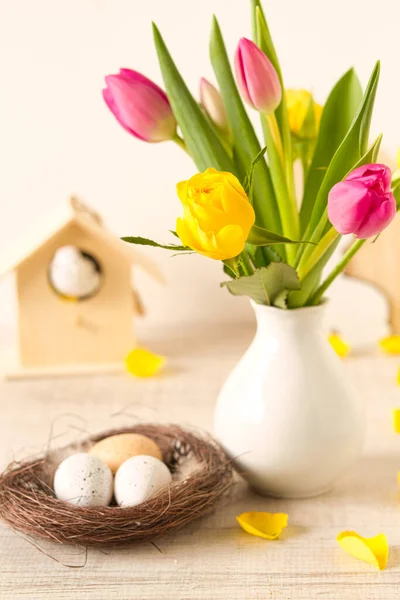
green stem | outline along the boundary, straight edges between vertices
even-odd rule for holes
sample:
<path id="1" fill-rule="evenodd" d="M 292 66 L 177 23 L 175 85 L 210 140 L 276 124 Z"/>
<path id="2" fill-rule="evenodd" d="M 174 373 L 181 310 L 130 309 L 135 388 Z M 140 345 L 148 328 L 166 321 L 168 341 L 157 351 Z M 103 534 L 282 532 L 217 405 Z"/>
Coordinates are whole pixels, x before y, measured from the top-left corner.
<path id="1" fill-rule="evenodd" d="M 288 188 L 289 195 L 293 200 L 294 204 L 296 207 L 296 212 L 298 212 L 297 209 L 296 190 L 295 186 L 293 165 L 292 154 L 291 146 L 290 148 L 290 154 L 288 154 L 289 151 L 284 149 L 284 155 L 285 169 Z"/>
<path id="2" fill-rule="evenodd" d="M 282 225 L 283 235 L 292 239 L 298 239 L 299 231 L 298 213 L 295 198 L 291 197 L 287 183 L 284 160 L 282 140 L 275 115 L 266 115 L 262 114 L 261 119 L 267 150 L 270 167 L 271 177 Z M 286 245 L 285 248 L 286 257 L 289 264 L 293 265 L 296 257 L 296 248 L 290 245 Z"/>
<path id="3" fill-rule="evenodd" d="M 358 251 L 363 245 L 366 241 L 366 239 L 361 239 L 354 242 L 346 252 L 343 256 L 342 259 L 336 266 L 324 281 L 318 288 L 311 298 L 309 304 L 314 305 L 319 304 L 324 293 L 327 289 L 338 276 L 338 275 L 342 273 L 351 259 Z"/>
<path id="4" fill-rule="evenodd" d="M 266 115 L 266 120 L 270 128 L 271 134 L 280 159 L 283 166 L 284 160 L 283 145 L 281 136 L 279 128 L 275 114 L 271 112 L 271 114 Z"/>
<path id="5" fill-rule="evenodd" d="M 185 142 L 183 138 L 178 135 L 178 133 L 176 133 L 176 134 L 172 141 L 173 141 L 182 149 L 187 153 L 190 155 Z"/>
<path id="6" fill-rule="evenodd" d="M 312 229 L 308 226 L 302 238 L 314 243 L 315 244 L 319 244 L 319 243 L 323 237 L 326 224 L 328 221 L 327 213 L 326 208 L 320 220 L 316 226 Z M 310 257 L 313 252 L 314 248 L 311 244 L 304 244 L 299 246 L 297 252 L 296 259 L 294 264 L 295 268 L 302 269 Z"/>
<path id="7" fill-rule="evenodd" d="M 341 236 L 332 226 L 325 235 L 321 238 L 320 242 L 313 247 L 313 251 L 310 256 L 308 260 L 304 263 L 298 265 L 297 270 L 300 279 L 302 280 L 314 266 L 322 257 L 325 253 L 328 248 Z"/>
<path id="8" fill-rule="evenodd" d="M 223 260 L 222 262 L 227 266 L 232 273 L 235 279 L 241 276 L 239 263 L 238 258 L 239 257 L 234 257 L 232 258 Z"/>
<path id="9" fill-rule="evenodd" d="M 292 213 L 291 218 L 293 222 L 290 227 L 291 231 L 295 231 L 297 240 L 299 233 L 299 221 L 294 182 L 293 166 L 291 154 L 291 147 L 288 155 L 285 154 L 284 144 L 275 113 L 266 116 L 266 120 L 270 128 L 273 140 L 275 144 L 282 166 L 283 175 L 285 179 L 288 202 Z"/>
<path id="10" fill-rule="evenodd" d="M 241 261 L 241 265 L 243 269 L 245 275 L 251 275 L 255 272 L 251 264 L 251 262 L 247 253 L 244 249 L 239 256 L 239 257 Z"/>
<path id="11" fill-rule="evenodd" d="M 300 152 L 300 157 L 302 166 L 303 174 L 303 187 L 304 189 L 307 179 L 309 170 L 310 162 L 307 155 L 306 151 L 303 145 Z"/>

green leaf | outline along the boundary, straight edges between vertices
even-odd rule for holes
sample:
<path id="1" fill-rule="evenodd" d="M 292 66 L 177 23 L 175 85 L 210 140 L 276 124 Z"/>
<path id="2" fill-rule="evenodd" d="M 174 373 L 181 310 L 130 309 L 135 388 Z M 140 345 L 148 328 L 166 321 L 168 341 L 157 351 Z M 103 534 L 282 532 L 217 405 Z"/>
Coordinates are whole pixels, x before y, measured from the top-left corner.
<path id="1" fill-rule="evenodd" d="M 257 267 L 262 266 L 268 266 L 272 262 L 282 262 L 282 256 L 277 252 L 276 247 L 272 249 L 272 246 L 266 246 L 262 247 L 246 244 L 245 249 L 251 260 L 253 264 Z M 268 265 L 266 265 L 262 262 L 266 260 Z M 262 256 L 259 255 L 263 252 Z"/>
<path id="2" fill-rule="evenodd" d="M 127 236 L 120 238 L 125 242 L 138 245 L 142 245 L 160 248 L 175 251 L 182 251 L 191 252 L 190 248 L 184 246 L 171 244 L 167 245 L 161 244 L 149 239 L 138 236 L 137 237 L 131 236 Z"/>
<path id="3" fill-rule="evenodd" d="M 289 290 L 300 290 L 300 283 L 296 271 L 284 262 L 273 262 L 268 266 L 257 269 L 252 275 L 241 277 L 233 281 L 223 282 L 220 286 L 225 287 L 234 295 L 240 296 L 244 295 L 249 297 L 259 304 L 277 306 L 281 308 L 285 306 L 285 295 Z"/>
<path id="4" fill-rule="evenodd" d="M 369 133 L 369 127 L 378 83 L 380 70 L 380 64 L 378 60 L 368 84 L 365 94 L 349 131 L 332 158 L 321 185 L 313 208 L 308 226 L 306 231 L 313 232 L 318 223 L 323 216 L 326 209 L 328 196 L 329 192 L 334 185 L 342 180 L 367 151 L 367 145 L 366 141 Z M 311 238 L 314 241 L 320 241 L 315 239 Z"/>
<path id="5" fill-rule="evenodd" d="M 217 20 L 214 16 L 210 40 L 210 56 L 212 64 L 226 109 L 229 123 L 233 134 L 234 146 L 234 156 L 243 179 L 250 170 L 253 159 L 260 152 L 261 147 L 245 109 L 236 86 L 228 58 L 220 28 Z M 254 179 L 254 191 L 253 204 L 257 217 L 257 223 L 261 226 L 280 232 L 281 228 L 278 207 L 276 201 L 268 167 L 265 161 L 260 159 Z"/>
<path id="6" fill-rule="evenodd" d="M 277 72 L 278 76 L 282 81 L 282 74 L 278 58 L 268 26 L 264 11 L 260 0 L 251 0 L 252 8 L 252 24 L 253 38 L 255 42 L 268 57 Z"/>
<path id="7" fill-rule="evenodd" d="M 250 244 L 257 246 L 266 246 L 276 244 L 286 243 L 291 244 L 305 244 L 310 242 L 304 241 L 295 241 L 260 227 L 254 225 L 251 230 L 248 237 L 247 242 Z"/>
<path id="8" fill-rule="evenodd" d="M 287 303 L 288 296 L 289 292 L 289 290 L 282 290 L 282 291 L 278 293 L 274 301 L 274 306 L 277 308 L 286 309 L 288 308 Z"/>
<path id="9" fill-rule="evenodd" d="M 232 133 L 229 128 L 223 130 L 216 125 L 209 116 L 204 109 L 200 103 L 199 107 L 205 119 L 209 125 L 214 134 L 218 137 L 223 147 L 226 151 L 230 159 L 233 161 Z"/>
<path id="10" fill-rule="evenodd" d="M 353 166 L 349 172 L 359 167 L 367 164 L 376 163 L 378 159 L 380 147 L 383 135 L 381 133 L 373 143 L 368 150 L 357 163 Z M 347 176 L 348 172 L 346 175 Z"/>
<path id="11" fill-rule="evenodd" d="M 157 27 L 153 23 L 153 32 L 155 45 L 164 82 L 169 100 L 174 114 L 181 129 L 187 148 L 199 170 L 204 170 L 210 167 L 235 173 L 235 168 L 233 163 L 220 141 L 211 128 L 198 105 L 190 93 L 184 81 L 176 67 Z"/>
<path id="12" fill-rule="evenodd" d="M 350 127 L 362 99 L 362 90 L 355 71 L 351 69 L 340 79 L 331 92 L 327 100 L 322 114 L 318 139 L 313 158 L 305 186 L 304 195 L 300 213 L 301 232 L 304 232 L 310 219 L 314 203 L 328 167 L 335 153 L 345 137 Z"/>

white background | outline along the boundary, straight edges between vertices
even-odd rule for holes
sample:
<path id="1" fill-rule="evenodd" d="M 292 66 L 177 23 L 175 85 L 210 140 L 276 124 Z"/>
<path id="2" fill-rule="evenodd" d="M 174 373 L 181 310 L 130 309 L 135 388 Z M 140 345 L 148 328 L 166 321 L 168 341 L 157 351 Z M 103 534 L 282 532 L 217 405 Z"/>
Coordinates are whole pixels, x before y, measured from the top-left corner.
<path id="1" fill-rule="evenodd" d="M 152 41 L 151 20 L 156 21 L 181 71 L 195 95 L 202 75 L 214 80 L 208 56 L 208 39 L 212 13 L 218 15 L 231 57 L 240 36 L 250 36 L 250 1 L 241 0 L 1 0 L 0 5 L 0 71 L 1 75 L 0 118 L 0 252 L 6 252 L 9 245 L 28 231 L 33 221 L 52 210 L 73 191 L 103 214 L 108 225 L 119 235 L 138 234 L 166 242 L 181 208 L 175 194 L 175 183 L 193 174 L 195 169 L 189 158 L 170 142 L 151 146 L 130 137 L 116 122 L 105 106 L 101 94 L 104 75 L 117 72 L 120 67 L 128 67 L 141 71 L 158 83 L 162 82 Z M 386 150 L 394 154 L 400 141 L 399 80 L 399 0 L 335 0 L 268 0 L 264 6 L 280 57 L 287 87 L 311 87 L 322 104 L 333 84 L 351 65 L 355 65 L 364 86 L 377 58 L 382 59 L 382 73 L 372 133 L 384 131 Z M 169 283 L 165 290 L 140 277 L 140 288 L 153 322 L 247 318 L 250 314 L 246 301 L 231 297 L 218 286 L 221 276 L 220 264 L 198 256 L 171 257 L 162 251 L 148 249 L 147 253 L 162 266 Z M 11 285 L 8 281 L 0 286 L 0 323 L 12 319 Z"/>

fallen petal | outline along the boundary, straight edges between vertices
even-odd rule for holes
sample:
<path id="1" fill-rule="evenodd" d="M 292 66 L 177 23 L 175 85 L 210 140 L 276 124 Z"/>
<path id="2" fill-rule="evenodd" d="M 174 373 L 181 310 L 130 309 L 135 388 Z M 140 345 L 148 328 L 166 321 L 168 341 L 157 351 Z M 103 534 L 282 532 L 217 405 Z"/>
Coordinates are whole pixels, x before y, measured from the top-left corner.
<path id="1" fill-rule="evenodd" d="M 365 538 L 353 531 L 345 531 L 338 534 L 337 541 L 346 552 L 358 559 L 368 563 L 376 567 L 380 570 L 385 569 L 387 563 L 389 550 L 387 536 L 381 533 L 374 537 L 370 538 Z"/>
<path id="2" fill-rule="evenodd" d="M 148 350 L 143 348 L 137 348 L 128 353 L 125 361 L 125 365 L 128 372 L 137 377 L 150 377 L 156 375 L 165 365 L 167 361 L 165 357 L 155 354 Z"/>
<path id="3" fill-rule="evenodd" d="M 350 345 L 345 342 L 338 334 L 333 333 L 328 336 L 328 340 L 336 353 L 339 357 L 344 358 L 349 354 L 350 350 Z"/>
<path id="4" fill-rule="evenodd" d="M 379 341 L 379 345 L 382 350 L 386 353 L 391 354 L 400 354 L 400 335 L 391 335 L 384 338 Z"/>
<path id="5" fill-rule="evenodd" d="M 394 430 L 396 433 L 400 433 L 400 410 L 399 408 L 396 408 L 392 409 L 393 424 Z"/>
<path id="6" fill-rule="evenodd" d="M 236 518 L 243 530 L 252 535 L 271 540 L 277 539 L 283 530 L 287 526 L 288 520 L 288 515 L 283 513 L 253 512 L 245 512 L 236 517 Z"/>

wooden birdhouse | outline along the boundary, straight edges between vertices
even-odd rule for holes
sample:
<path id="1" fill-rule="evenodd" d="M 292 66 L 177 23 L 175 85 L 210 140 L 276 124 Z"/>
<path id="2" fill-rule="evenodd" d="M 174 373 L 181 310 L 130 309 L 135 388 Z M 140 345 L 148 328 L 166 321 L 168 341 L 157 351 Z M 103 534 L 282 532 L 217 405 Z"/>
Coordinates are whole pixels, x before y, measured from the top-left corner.
<path id="1" fill-rule="evenodd" d="M 76 198 L 72 198 L 49 220 L 42 223 L 39 229 L 23 239 L 23 243 L 6 256 L 4 264 L 0 264 L 0 277 L 11 271 L 15 272 L 17 302 L 18 306 L 18 341 L 20 365 L 12 376 L 33 376 L 122 370 L 125 356 L 135 345 L 133 326 L 133 317 L 143 311 L 137 292 L 132 288 L 132 267 L 140 266 L 161 283 L 163 278 L 155 265 L 140 255 L 134 247 L 122 241 L 105 228 L 100 217 Z"/>

